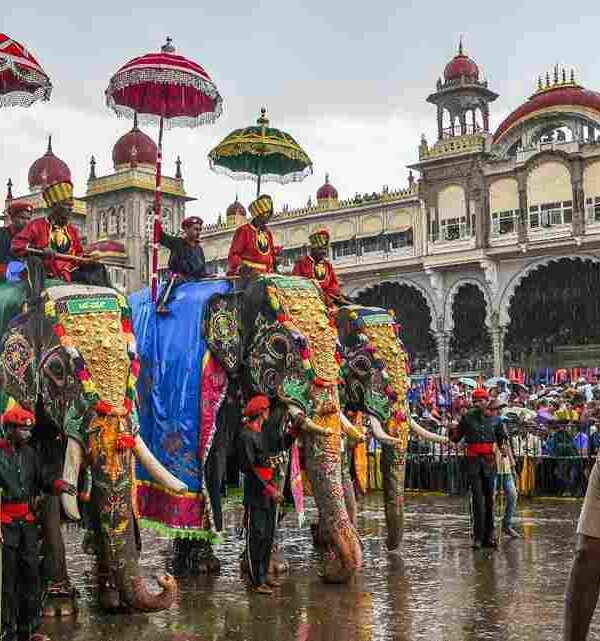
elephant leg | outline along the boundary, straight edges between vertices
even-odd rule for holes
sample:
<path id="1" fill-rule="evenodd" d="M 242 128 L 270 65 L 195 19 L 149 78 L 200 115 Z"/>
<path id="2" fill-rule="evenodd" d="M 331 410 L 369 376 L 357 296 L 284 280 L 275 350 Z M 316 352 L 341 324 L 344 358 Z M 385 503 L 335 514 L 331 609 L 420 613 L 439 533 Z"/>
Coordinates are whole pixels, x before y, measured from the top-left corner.
<path id="1" fill-rule="evenodd" d="M 66 617 L 73 616 L 76 612 L 75 591 L 70 582 L 67 570 L 66 555 L 60 520 L 60 507 L 59 498 L 51 496 L 43 501 L 41 522 L 42 530 L 42 574 L 46 590 L 46 596 L 43 608 L 43 614 L 47 617 Z"/>
<path id="2" fill-rule="evenodd" d="M 384 504 L 387 532 L 387 546 L 390 553 L 399 553 L 403 535 L 404 523 L 404 494 L 405 468 L 404 455 L 391 446 L 382 445 L 381 462 L 381 469 L 383 480 Z"/>
<path id="3" fill-rule="evenodd" d="M 586 641 L 592 617 L 596 607 L 600 591 L 600 539 L 578 534 L 575 555 L 567 587 L 565 608 L 564 641 Z"/>
<path id="4" fill-rule="evenodd" d="M 357 527 L 357 506 L 353 480 L 352 480 L 350 472 L 350 464 L 348 458 L 348 451 L 346 450 L 342 458 L 341 467 L 341 474 L 345 505 L 350 520 L 355 528 Z"/>

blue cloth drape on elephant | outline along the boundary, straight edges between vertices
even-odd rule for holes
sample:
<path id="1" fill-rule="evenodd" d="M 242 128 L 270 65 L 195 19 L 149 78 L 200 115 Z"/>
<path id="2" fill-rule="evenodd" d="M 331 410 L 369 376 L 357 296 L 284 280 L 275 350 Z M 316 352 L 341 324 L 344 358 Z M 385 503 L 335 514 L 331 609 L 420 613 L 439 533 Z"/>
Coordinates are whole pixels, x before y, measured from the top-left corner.
<path id="1" fill-rule="evenodd" d="M 230 292 L 231 282 L 224 280 L 212 280 L 199 283 L 183 283 L 173 292 L 167 315 L 156 314 L 148 289 L 132 294 L 129 298 L 133 313 L 133 322 L 141 364 L 141 372 L 138 382 L 140 427 L 143 439 L 156 457 L 169 471 L 188 485 L 189 492 L 182 496 L 175 496 L 154 483 L 143 468 L 138 469 L 139 488 L 138 493 L 140 516 L 148 525 L 157 526 L 169 534 L 177 536 L 199 536 L 202 528 L 203 503 L 199 451 L 199 429 L 201 413 L 200 391 L 204 358 L 207 349 L 202 333 L 206 303 L 213 294 Z"/>

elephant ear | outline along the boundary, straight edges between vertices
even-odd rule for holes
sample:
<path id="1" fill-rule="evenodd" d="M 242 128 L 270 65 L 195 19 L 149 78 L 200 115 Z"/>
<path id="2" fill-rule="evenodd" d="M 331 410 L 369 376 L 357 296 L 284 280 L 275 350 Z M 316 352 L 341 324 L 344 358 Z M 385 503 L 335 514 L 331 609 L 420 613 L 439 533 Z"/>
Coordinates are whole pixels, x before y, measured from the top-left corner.
<path id="1" fill-rule="evenodd" d="M 29 408 L 35 407 L 37 389 L 36 382 L 36 371 L 37 367 L 35 355 L 34 344 L 27 332 L 27 326 L 25 322 L 18 323 L 14 322 L 2 339 L 0 346 L 0 377 L 2 381 L 3 391 L 17 400 L 20 404 Z"/>
<path id="2" fill-rule="evenodd" d="M 208 348 L 230 376 L 237 374 L 240 370 L 242 362 L 242 308 L 243 296 L 241 292 L 226 294 L 214 294 L 208 301 L 205 313 L 204 324 L 204 335 Z"/>

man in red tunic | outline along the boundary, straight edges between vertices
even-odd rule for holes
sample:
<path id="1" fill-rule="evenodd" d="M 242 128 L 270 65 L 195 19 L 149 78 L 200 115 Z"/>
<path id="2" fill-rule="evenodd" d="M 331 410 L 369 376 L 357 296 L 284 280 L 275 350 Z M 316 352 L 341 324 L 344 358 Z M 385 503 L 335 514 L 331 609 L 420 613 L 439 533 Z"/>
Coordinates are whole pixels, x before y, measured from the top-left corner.
<path id="1" fill-rule="evenodd" d="M 86 264 L 60 259 L 61 255 L 83 256 L 83 249 L 79 232 L 76 227 L 68 223 L 69 216 L 73 207 L 73 185 L 69 182 L 59 182 L 45 188 L 43 195 L 46 204 L 50 211 L 46 218 L 38 218 L 28 223 L 12 240 L 11 249 L 16 256 L 27 257 L 30 280 L 35 281 L 34 290 L 41 289 L 42 284 L 37 282 L 39 278 L 33 274 L 39 271 L 40 257 L 29 254 L 30 250 L 37 250 L 42 253 L 44 272 L 51 277 L 59 278 L 67 282 L 71 281 L 95 285 L 107 285 L 108 281 L 104 267 L 97 263 Z"/>
<path id="2" fill-rule="evenodd" d="M 0 280 L 5 280 L 7 276 L 7 268 L 10 263 L 18 260 L 11 250 L 11 245 L 13 237 L 26 226 L 31 217 L 33 209 L 29 203 L 19 202 L 9 205 L 6 213 L 10 224 L 0 228 Z"/>
<path id="3" fill-rule="evenodd" d="M 240 276 L 245 279 L 255 277 L 261 274 L 274 272 L 276 257 L 282 249 L 274 246 L 272 235 L 267 225 L 273 213 L 273 205 L 271 197 L 267 195 L 262 195 L 250 205 L 249 210 L 252 216 L 251 222 L 240 226 L 234 234 L 228 257 L 228 276 Z"/>
<path id="4" fill-rule="evenodd" d="M 310 255 L 302 257 L 296 261 L 293 270 L 293 275 L 301 276 L 307 278 L 316 280 L 324 293 L 328 304 L 344 302 L 339 283 L 332 265 L 327 259 L 330 240 L 329 232 L 325 229 L 320 229 L 309 236 L 310 246 Z"/>

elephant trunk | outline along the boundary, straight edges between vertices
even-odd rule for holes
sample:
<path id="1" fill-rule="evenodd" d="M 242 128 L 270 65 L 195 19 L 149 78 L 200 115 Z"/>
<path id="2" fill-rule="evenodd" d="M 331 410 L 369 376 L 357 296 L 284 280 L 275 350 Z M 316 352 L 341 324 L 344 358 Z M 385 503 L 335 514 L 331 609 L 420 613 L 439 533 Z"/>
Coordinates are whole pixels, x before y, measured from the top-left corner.
<path id="1" fill-rule="evenodd" d="M 339 583 L 347 582 L 362 565 L 362 551 L 360 541 L 345 506 L 341 473 L 340 442 L 341 419 L 338 412 L 315 417 L 315 422 L 319 427 L 328 429 L 329 436 L 323 436 L 309 432 L 304 434 L 307 471 L 310 479 L 314 497 L 319 513 L 319 528 L 328 549 L 323 577 L 326 582 Z"/>
<path id="2" fill-rule="evenodd" d="M 146 580 L 137 574 L 131 575 L 125 571 L 117 573 L 116 581 L 121 600 L 133 609 L 139 612 L 154 612 L 168 609 L 172 606 L 176 599 L 178 592 L 178 588 L 176 580 L 169 574 L 155 577 L 156 581 L 161 588 L 160 592 L 150 591 Z"/>

